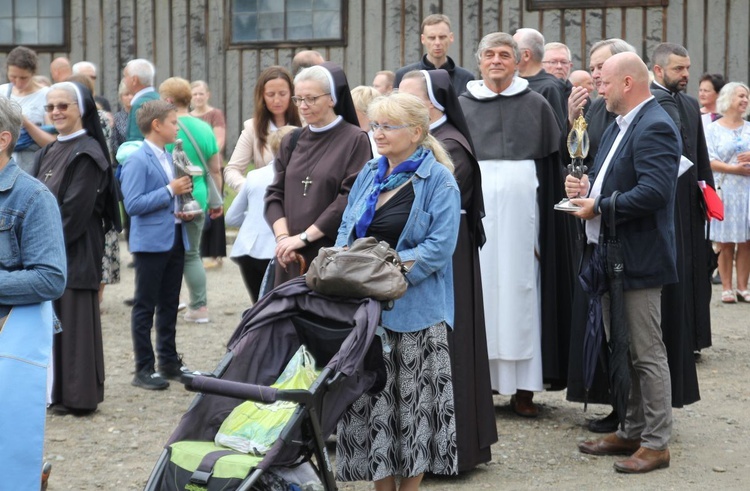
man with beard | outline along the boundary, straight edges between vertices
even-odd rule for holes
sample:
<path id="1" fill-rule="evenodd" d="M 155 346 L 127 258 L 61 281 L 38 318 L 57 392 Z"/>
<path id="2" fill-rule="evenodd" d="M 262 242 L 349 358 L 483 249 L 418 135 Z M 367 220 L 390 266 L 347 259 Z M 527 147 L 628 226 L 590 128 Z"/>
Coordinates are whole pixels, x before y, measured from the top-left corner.
<path id="1" fill-rule="evenodd" d="M 698 101 L 693 97 L 685 93 L 689 78 L 690 59 L 686 48 L 672 43 L 662 43 L 656 47 L 652 55 L 654 79 L 650 90 L 660 103 L 675 101 L 677 108 L 676 124 L 680 130 L 683 148 L 682 153 L 693 165 L 678 178 L 675 207 L 675 229 L 677 241 L 677 259 L 679 283 L 664 287 L 662 299 L 662 310 L 667 313 L 662 322 L 663 335 L 669 351 L 673 391 L 672 407 L 678 407 L 695 402 L 700 399 L 693 351 L 711 346 L 710 305 L 711 291 L 710 274 L 715 266 L 708 263 L 713 254 L 706 230 L 706 216 L 702 193 L 697 181 L 704 181 L 713 187 L 714 183 L 705 140 Z"/>

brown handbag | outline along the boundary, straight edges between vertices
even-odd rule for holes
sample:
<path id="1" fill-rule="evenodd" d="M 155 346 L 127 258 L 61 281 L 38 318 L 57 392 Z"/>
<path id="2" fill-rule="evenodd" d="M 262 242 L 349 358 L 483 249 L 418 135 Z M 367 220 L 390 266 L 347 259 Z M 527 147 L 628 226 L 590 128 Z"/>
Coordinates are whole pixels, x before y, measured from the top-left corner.
<path id="1" fill-rule="evenodd" d="M 348 249 L 335 247 L 321 248 L 317 257 L 310 263 L 306 278 L 306 284 L 312 290 L 325 295 L 361 298 L 369 297 L 380 301 L 395 300 L 405 295 L 407 287 L 403 266 L 397 252 L 384 241 L 378 242 L 374 237 L 365 237 L 356 240 Z"/>

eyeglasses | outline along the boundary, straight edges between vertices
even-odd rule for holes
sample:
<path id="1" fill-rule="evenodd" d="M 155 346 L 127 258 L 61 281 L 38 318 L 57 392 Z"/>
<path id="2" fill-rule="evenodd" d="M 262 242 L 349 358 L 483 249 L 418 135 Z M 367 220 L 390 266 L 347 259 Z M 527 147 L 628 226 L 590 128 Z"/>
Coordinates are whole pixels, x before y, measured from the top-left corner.
<path id="1" fill-rule="evenodd" d="M 562 61 L 558 60 L 558 61 L 549 60 L 547 61 L 542 61 L 543 65 L 544 64 L 559 66 L 565 66 L 570 64 L 573 62 L 567 61 Z"/>
<path id="2" fill-rule="evenodd" d="M 68 107 L 73 104 L 77 105 L 76 101 L 69 103 L 60 103 L 55 105 L 51 104 L 50 104 L 43 106 L 44 110 L 49 113 L 53 112 L 55 108 L 59 110 L 59 111 L 63 112 L 67 111 Z"/>
<path id="3" fill-rule="evenodd" d="M 329 93 L 325 93 L 317 96 L 305 97 L 297 97 L 295 96 L 291 97 L 292 102 L 297 106 L 300 106 L 304 102 L 308 107 L 315 105 L 318 99 L 318 98 L 331 94 Z"/>
<path id="4" fill-rule="evenodd" d="M 370 123 L 370 129 L 374 132 L 378 130 L 381 130 L 385 132 L 389 132 L 400 129 L 406 128 L 412 126 L 407 124 L 403 125 L 390 125 L 386 124 Z"/>

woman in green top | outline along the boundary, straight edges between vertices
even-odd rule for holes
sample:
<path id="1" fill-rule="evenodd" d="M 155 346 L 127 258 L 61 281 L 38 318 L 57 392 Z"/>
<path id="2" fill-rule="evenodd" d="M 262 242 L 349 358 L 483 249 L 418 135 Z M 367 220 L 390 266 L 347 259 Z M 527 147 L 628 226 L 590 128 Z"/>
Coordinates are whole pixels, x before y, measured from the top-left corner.
<path id="1" fill-rule="evenodd" d="M 160 97 L 174 105 L 177 109 L 178 122 L 179 128 L 177 138 L 182 140 L 184 151 L 191 163 L 204 169 L 203 175 L 193 177 L 193 196 L 205 212 L 209 212 L 211 219 L 221 215 L 223 211 L 221 207 L 209 210 L 208 206 L 209 190 L 207 176 L 209 172 L 219 190 L 221 186 L 221 161 L 217 142 L 210 125 L 189 114 L 189 107 L 192 96 L 190 84 L 187 80 L 177 77 L 173 77 L 164 81 L 159 88 Z M 204 323 L 209 321 L 206 290 L 206 276 L 200 255 L 200 243 L 205 217 L 204 213 L 186 224 L 189 246 L 185 253 L 184 275 L 190 294 L 190 301 L 184 319 L 189 322 Z M 171 151 L 173 146 L 168 146 L 167 150 Z"/>

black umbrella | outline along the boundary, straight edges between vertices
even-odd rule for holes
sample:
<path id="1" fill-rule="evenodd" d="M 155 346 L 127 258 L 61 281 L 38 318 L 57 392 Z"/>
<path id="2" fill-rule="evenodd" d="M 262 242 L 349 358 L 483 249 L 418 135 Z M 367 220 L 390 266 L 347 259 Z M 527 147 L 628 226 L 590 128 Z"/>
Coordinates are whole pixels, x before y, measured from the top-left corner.
<path id="1" fill-rule="evenodd" d="M 610 331 L 608 343 L 609 351 L 609 369 L 610 387 L 612 392 L 613 406 L 619 416 L 621 429 L 626 415 L 630 388 L 630 376 L 628 363 L 629 351 L 629 336 L 624 307 L 624 293 L 623 282 L 624 264 L 622 247 L 616 233 L 615 215 L 616 199 L 620 193 L 615 191 L 611 198 L 611 209 L 608 225 L 608 233 L 605 241 L 606 269 L 609 282 L 610 306 Z"/>
<path id="2" fill-rule="evenodd" d="M 608 288 L 605 258 L 602 247 L 595 248 L 592 256 L 579 276 L 582 288 L 589 296 L 587 319 L 583 343 L 583 376 L 585 392 L 584 401 L 584 411 L 586 411 L 588 399 L 588 393 L 593 383 L 595 373 L 600 352 L 604 329 L 603 323 L 601 298 Z"/>

